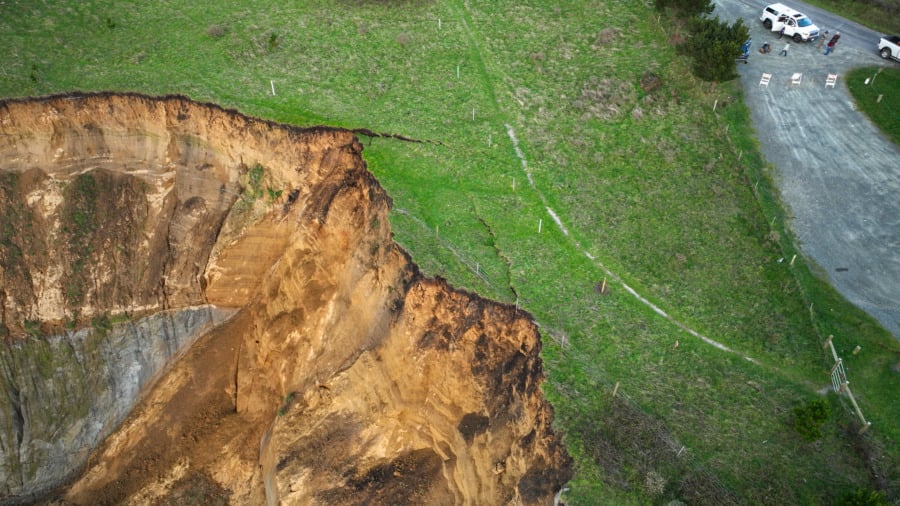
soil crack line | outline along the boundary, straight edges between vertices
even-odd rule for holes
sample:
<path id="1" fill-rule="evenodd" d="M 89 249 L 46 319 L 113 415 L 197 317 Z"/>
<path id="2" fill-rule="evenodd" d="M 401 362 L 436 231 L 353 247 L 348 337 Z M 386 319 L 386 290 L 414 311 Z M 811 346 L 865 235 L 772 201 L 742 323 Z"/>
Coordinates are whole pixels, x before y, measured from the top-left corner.
<path id="1" fill-rule="evenodd" d="M 438 238 L 437 241 L 440 245 L 449 251 L 463 264 L 478 277 L 483 281 L 489 285 L 494 286 L 489 280 L 483 272 L 476 268 L 476 265 L 464 258 L 455 247 L 452 246 L 446 239 Z M 400 208 L 395 208 L 392 210 L 407 217 L 408 217 L 429 232 L 434 231 L 426 223 L 406 209 Z"/>
<path id="2" fill-rule="evenodd" d="M 406 142 L 437 145 L 443 146 L 443 142 L 439 141 L 424 139 L 417 139 L 398 134 L 374 132 L 374 131 L 364 128 L 358 128 L 349 130 L 351 133 L 371 138 L 386 138 L 398 140 Z"/>
<path id="3" fill-rule="evenodd" d="M 485 227 L 491 239 L 491 245 L 498 257 L 503 261 L 506 268 L 506 284 L 514 297 L 518 298 L 518 294 L 513 285 L 512 280 L 512 265 L 510 260 L 499 248 L 496 241 L 496 236 L 493 231 L 492 228 L 480 214 L 477 217 L 478 221 Z"/>

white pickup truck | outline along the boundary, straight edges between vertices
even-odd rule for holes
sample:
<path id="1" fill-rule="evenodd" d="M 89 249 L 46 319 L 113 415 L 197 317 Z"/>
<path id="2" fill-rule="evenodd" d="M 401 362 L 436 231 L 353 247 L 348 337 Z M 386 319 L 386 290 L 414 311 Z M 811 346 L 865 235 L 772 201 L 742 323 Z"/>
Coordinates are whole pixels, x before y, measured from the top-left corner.
<path id="1" fill-rule="evenodd" d="M 900 61 L 900 36 L 883 36 L 880 40 L 878 47 L 879 54 L 885 59 L 892 58 Z"/>

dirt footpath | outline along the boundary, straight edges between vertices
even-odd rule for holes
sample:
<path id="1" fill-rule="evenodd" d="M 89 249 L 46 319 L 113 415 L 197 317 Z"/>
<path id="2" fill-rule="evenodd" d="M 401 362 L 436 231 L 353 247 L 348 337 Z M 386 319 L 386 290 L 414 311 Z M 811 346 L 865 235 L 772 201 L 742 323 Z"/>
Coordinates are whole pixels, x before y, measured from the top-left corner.
<path id="1" fill-rule="evenodd" d="M 767 1 L 747 0 L 716 0 L 715 15 L 729 21 L 742 18 L 749 27 L 753 41 L 749 63 L 737 65 L 752 118 L 765 158 L 776 167 L 776 183 L 792 217 L 791 226 L 804 253 L 819 265 L 836 288 L 849 300 L 879 320 L 887 329 L 900 339 L 900 149 L 886 138 L 865 116 L 856 110 L 846 86 L 845 76 L 849 69 L 862 66 L 887 66 L 899 64 L 882 60 L 875 51 L 880 34 L 799 2 L 790 2 L 791 6 L 807 14 L 821 30 L 840 31 L 841 37 L 833 53 L 827 56 L 813 43 L 796 43 L 766 30 L 758 18 Z M 773 52 L 764 56 L 757 51 L 766 40 L 772 45 Z M 838 74 L 836 86 L 825 88 L 828 74 Z M 772 73 L 768 87 L 760 85 L 762 73 Z M 793 73 L 802 73 L 800 85 L 792 84 Z M 779 55 L 785 44 L 790 44 L 787 57 Z"/>

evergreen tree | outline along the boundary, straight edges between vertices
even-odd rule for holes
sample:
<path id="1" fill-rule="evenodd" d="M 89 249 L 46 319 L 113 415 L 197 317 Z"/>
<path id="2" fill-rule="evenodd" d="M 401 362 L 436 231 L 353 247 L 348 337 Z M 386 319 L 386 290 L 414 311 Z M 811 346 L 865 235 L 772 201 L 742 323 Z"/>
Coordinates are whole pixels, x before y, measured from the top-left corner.
<path id="1" fill-rule="evenodd" d="M 741 47 L 749 38 L 749 30 L 740 18 L 732 25 L 717 18 L 695 17 L 689 23 L 689 36 L 685 43 L 679 46 L 679 50 L 692 59 L 692 70 L 695 76 L 705 81 L 720 82 L 734 79 L 738 75 L 735 68 L 735 59 L 742 54 Z"/>

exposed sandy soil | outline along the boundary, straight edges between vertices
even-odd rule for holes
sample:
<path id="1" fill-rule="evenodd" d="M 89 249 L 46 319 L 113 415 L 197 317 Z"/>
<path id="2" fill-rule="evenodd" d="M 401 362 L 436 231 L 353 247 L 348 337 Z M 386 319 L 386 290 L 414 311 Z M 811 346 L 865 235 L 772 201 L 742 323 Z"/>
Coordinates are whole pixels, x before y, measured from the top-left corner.
<path id="1" fill-rule="evenodd" d="M 4 324 L 14 337 L 24 316 L 52 323 L 85 315 L 139 308 L 146 312 L 203 303 L 239 309 L 238 314 L 205 336 L 162 376 L 118 429 L 91 456 L 82 474 L 56 492 L 53 500 L 72 504 L 452 504 L 547 504 L 571 474 L 570 461 L 552 427 L 552 411 L 541 395 L 540 337 L 528 314 L 423 277 L 404 251 L 392 242 L 388 219 L 390 200 L 365 167 L 361 145 L 351 132 L 324 128 L 305 130 L 244 117 L 238 113 L 176 97 L 158 99 L 134 95 L 82 95 L 0 103 L 2 174 L 17 174 L 6 195 L 30 195 L 12 202 L 33 233 L 13 245 L 21 253 L 16 268 L 4 270 Z M 77 216 L 78 206 L 91 210 L 87 222 L 97 224 L 72 235 L 90 248 L 41 256 L 37 244 L 52 245 L 67 216 Z M 75 278 L 81 293 L 61 292 L 58 280 Z M 96 186 L 79 198 L 75 190 L 87 173 Z M 36 283 L 34 272 L 56 272 L 55 282 Z M 83 262 L 82 270 L 71 269 L 72 257 Z"/>
<path id="2" fill-rule="evenodd" d="M 232 493 L 210 477 L 206 470 L 217 461 L 227 459 L 235 472 L 242 472 L 248 486 L 258 461 L 257 448 L 266 426 L 261 420 L 239 414 L 235 409 L 233 380 L 237 365 L 235 358 L 240 345 L 241 327 L 248 324 L 247 313 L 241 313 L 195 344 L 191 350 L 145 399 L 122 426 L 91 458 L 87 467 L 90 471 L 65 494 L 66 499 L 76 504 L 115 504 L 160 501 L 164 504 L 176 504 L 179 497 L 189 490 L 199 488 L 208 489 L 201 495 L 212 503 L 217 497 L 230 502 Z M 247 503 L 262 503 L 266 500 L 259 487 L 255 496 L 242 498 Z"/>

